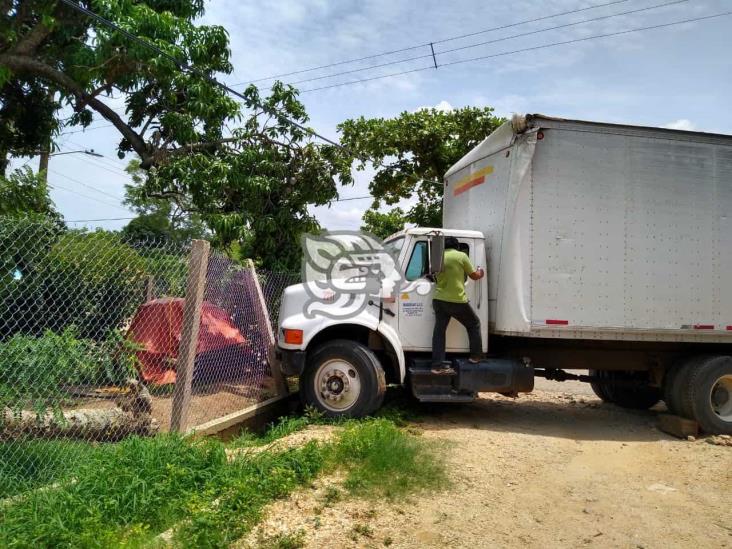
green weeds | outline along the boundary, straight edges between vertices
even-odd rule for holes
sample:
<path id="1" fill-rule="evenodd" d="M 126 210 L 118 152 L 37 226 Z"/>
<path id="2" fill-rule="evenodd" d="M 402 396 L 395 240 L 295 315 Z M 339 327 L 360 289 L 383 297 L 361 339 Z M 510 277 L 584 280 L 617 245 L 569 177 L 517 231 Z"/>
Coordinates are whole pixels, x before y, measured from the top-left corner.
<path id="1" fill-rule="evenodd" d="M 444 478 L 442 467 L 435 453 L 420 439 L 398 428 L 391 419 L 376 419 L 344 422 L 342 431 L 330 443 L 311 442 L 301 447 L 279 452 L 264 451 L 256 454 L 242 454 L 228 462 L 223 443 L 210 440 L 190 440 L 170 435 L 148 439 L 132 438 L 117 444 L 104 445 L 81 452 L 73 468 L 46 470 L 30 465 L 30 471 L 14 471 L 14 477 L 38 484 L 59 479 L 74 479 L 43 490 L 32 491 L 0 507 L 0 547 L 100 547 L 139 546 L 152 543 L 159 533 L 174 527 L 174 543 L 181 547 L 226 547 L 249 531 L 260 519 L 263 508 L 269 503 L 311 483 L 320 473 L 343 470 L 347 476 L 343 487 L 351 494 L 368 497 L 398 497 L 410 491 L 439 486 Z M 239 445 L 263 444 L 301 429 L 316 418 L 287 418 L 260 437 L 247 436 L 238 440 Z M 304 540 L 300 534 L 269 540 L 270 547 L 300 547 Z M 333 504 L 346 494 L 333 486 L 324 496 L 324 506 Z M 38 463 L 42 462 L 44 443 L 39 442 L 35 448 Z M 365 528 L 353 535 L 369 537 Z"/>

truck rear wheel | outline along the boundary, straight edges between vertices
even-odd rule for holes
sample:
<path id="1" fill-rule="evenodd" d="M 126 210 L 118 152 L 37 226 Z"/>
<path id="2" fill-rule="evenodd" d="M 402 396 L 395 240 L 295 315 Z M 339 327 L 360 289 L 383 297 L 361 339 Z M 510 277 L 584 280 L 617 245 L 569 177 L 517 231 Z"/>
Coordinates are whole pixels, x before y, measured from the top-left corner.
<path id="1" fill-rule="evenodd" d="M 691 376 L 696 369 L 713 357 L 706 355 L 701 355 L 692 357 L 686 359 L 672 368 L 667 375 L 664 381 L 664 400 L 669 410 L 674 414 L 686 418 L 693 419 L 692 400 L 690 390 Z"/>
<path id="2" fill-rule="evenodd" d="M 328 417 L 347 417 L 356 418 L 365 416 L 377 410 L 382 404 L 386 387 L 384 371 L 378 359 L 370 349 L 359 343 L 348 340 L 332 340 L 321 345 L 308 355 L 306 367 L 300 378 L 300 393 L 303 404 L 314 407 Z"/>
<path id="3" fill-rule="evenodd" d="M 593 385 L 593 390 L 603 401 L 612 403 L 624 408 L 633 409 L 647 409 L 653 406 L 661 400 L 661 392 L 658 388 L 650 386 L 646 372 L 612 371 L 599 372 L 602 381 L 598 382 L 597 390 Z"/>
<path id="4" fill-rule="evenodd" d="M 589 382 L 591 387 L 596 396 L 600 398 L 604 402 L 612 402 L 610 396 L 607 391 L 607 383 L 603 381 L 606 380 L 608 376 L 606 371 L 589 370 L 589 375 L 595 377 L 599 378 L 599 381 L 593 382 Z"/>
<path id="5" fill-rule="evenodd" d="M 713 434 L 732 434 L 732 356 L 716 356 L 699 363 L 690 374 L 687 390 L 688 398 L 694 418 L 705 432 Z"/>

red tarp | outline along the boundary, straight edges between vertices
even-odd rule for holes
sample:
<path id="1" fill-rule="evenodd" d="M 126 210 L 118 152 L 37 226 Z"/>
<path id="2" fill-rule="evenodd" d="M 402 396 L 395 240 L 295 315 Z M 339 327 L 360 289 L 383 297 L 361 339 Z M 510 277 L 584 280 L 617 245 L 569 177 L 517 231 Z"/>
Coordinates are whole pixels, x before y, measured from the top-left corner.
<path id="1" fill-rule="evenodd" d="M 174 383 L 176 378 L 175 370 L 180 340 L 185 300 L 181 298 L 161 298 L 144 303 L 138 309 L 132 320 L 128 334 L 129 340 L 144 348 L 136 352 L 141 368 L 141 374 L 145 382 L 160 384 Z M 220 350 L 229 347 L 242 348 L 248 342 L 232 322 L 227 312 L 207 302 L 203 301 L 199 335 L 196 352 L 197 356 L 203 353 Z M 228 370 L 232 365 L 220 362 L 215 367 Z M 239 353 L 231 353 L 233 359 Z"/>

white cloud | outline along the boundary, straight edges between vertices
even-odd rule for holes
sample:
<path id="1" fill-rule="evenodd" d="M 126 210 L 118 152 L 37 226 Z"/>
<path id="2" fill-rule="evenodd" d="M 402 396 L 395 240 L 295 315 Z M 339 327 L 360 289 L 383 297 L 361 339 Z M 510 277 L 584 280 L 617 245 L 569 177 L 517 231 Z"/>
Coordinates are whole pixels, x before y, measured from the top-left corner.
<path id="1" fill-rule="evenodd" d="M 440 112 L 452 112 L 455 108 L 447 101 L 442 99 L 437 105 L 431 106 L 422 106 L 415 109 L 414 112 L 421 110 L 428 109 L 434 109 Z"/>
<path id="2" fill-rule="evenodd" d="M 678 120 L 665 124 L 661 127 L 671 129 L 690 131 L 693 131 L 697 129 L 696 125 L 688 119 L 678 119 Z"/>

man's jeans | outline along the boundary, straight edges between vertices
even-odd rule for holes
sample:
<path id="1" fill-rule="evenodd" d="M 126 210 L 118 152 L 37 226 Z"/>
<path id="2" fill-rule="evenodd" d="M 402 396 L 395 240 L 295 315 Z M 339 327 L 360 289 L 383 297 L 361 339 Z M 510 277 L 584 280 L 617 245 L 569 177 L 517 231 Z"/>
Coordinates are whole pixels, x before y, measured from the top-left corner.
<path id="1" fill-rule="evenodd" d="M 436 366 L 441 365 L 445 359 L 446 337 L 446 330 L 451 318 L 455 318 L 467 329 L 470 345 L 470 352 L 471 358 L 480 358 L 482 354 L 482 344 L 480 330 L 480 320 L 468 303 L 454 303 L 433 299 L 433 308 L 435 315 L 435 323 L 432 342 L 432 363 Z"/>

